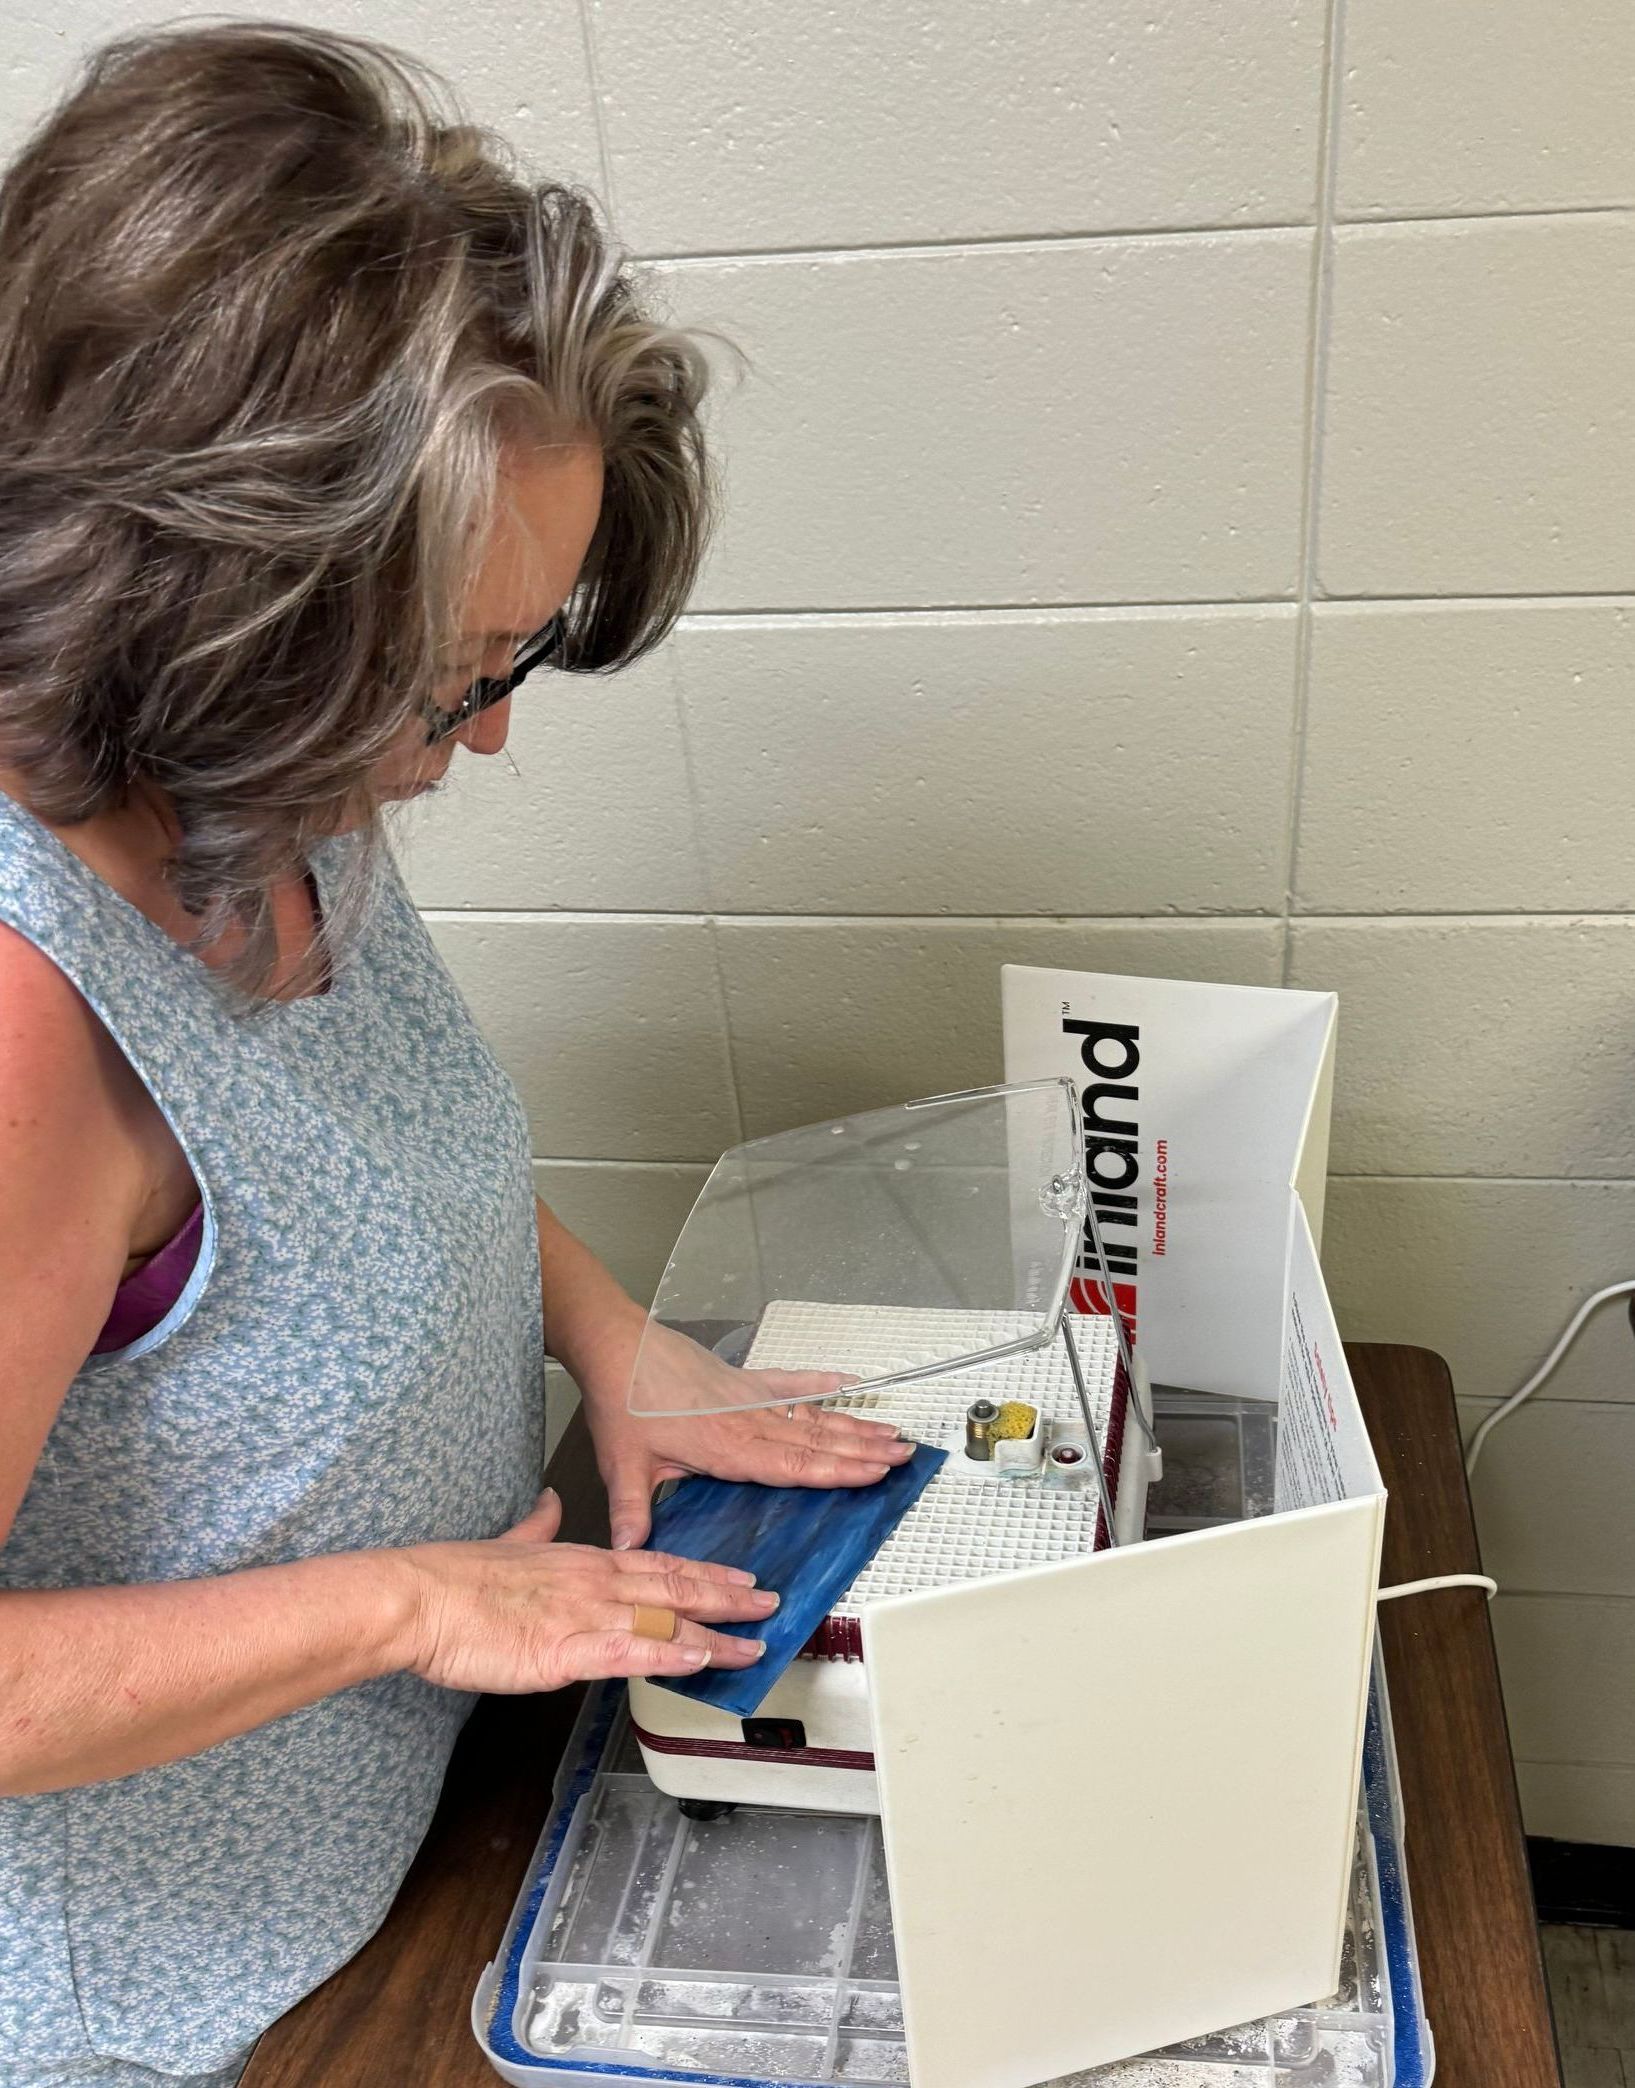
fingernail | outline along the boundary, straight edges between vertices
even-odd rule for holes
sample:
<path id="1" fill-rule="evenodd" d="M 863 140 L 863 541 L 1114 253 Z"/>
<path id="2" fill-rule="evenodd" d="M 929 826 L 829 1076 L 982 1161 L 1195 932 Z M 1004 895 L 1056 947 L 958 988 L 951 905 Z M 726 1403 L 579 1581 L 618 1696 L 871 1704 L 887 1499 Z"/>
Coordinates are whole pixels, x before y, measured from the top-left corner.
<path id="1" fill-rule="evenodd" d="M 697 1647 L 684 1648 L 683 1656 L 688 1666 L 700 1668 L 706 1664 L 710 1656 L 707 1648 Z"/>
<path id="2" fill-rule="evenodd" d="M 766 1650 L 766 1643 L 761 1640 L 743 1640 L 742 1643 L 755 1660 L 761 1659 Z"/>
<path id="3" fill-rule="evenodd" d="M 728 1578 L 734 1584 L 750 1587 L 755 1585 L 757 1577 L 754 1573 L 739 1569 L 729 1569 Z"/>
<path id="4" fill-rule="evenodd" d="M 769 1614 L 778 1609 L 781 1603 L 781 1598 L 776 1592 L 769 1590 L 757 1590 L 756 1595 L 757 1606 L 765 1613 Z"/>
<path id="5" fill-rule="evenodd" d="M 613 1535 L 610 1548 L 615 1551 L 623 1551 L 635 1548 L 634 1541 L 630 1535 L 623 1533 L 618 1533 Z"/>
<path id="6" fill-rule="evenodd" d="M 900 1440 L 891 1445 L 886 1452 L 888 1457 L 899 1463 L 908 1461 L 914 1454 L 916 1446 L 912 1441 Z"/>
<path id="7" fill-rule="evenodd" d="M 866 1467 L 872 1480 L 877 1481 L 883 1479 L 891 1468 L 886 1465 L 879 1465 Z"/>

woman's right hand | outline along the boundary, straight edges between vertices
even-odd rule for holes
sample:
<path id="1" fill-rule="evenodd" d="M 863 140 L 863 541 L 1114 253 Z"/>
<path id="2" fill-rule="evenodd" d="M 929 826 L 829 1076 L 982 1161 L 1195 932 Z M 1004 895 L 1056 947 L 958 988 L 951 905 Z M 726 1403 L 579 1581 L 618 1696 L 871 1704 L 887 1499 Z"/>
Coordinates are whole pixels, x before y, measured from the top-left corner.
<path id="1" fill-rule="evenodd" d="M 554 1541 L 561 1518 L 560 1498 L 549 1488 L 524 1520 L 496 1540 L 423 1544 L 394 1554 L 412 1568 L 417 1592 L 407 1666 L 425 1679 L 455 1689 L 495 1693 L 529 1693 L 611 1676 L 682 1676 L 708 1665 L 741 1668 L 753 1665 L 765 1648 L 759 1642 L 709 1630 L 713 1623 L 763 1620 L 777 1609 L 777 1595 L 756 1588 L 748 1572 L 646 1551 L 615 1551 Z M 636 1606 L 674 1611 L 678 1621 L 674 1638 L 666 1642 L 635 1635 Z"/>

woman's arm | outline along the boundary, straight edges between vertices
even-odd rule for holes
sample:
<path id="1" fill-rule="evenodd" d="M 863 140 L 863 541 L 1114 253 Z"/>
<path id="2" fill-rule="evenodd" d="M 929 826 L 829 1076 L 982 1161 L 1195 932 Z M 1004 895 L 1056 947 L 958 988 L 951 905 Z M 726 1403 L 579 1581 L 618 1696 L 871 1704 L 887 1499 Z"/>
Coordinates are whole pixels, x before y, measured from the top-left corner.
<path id="1" fill-rule="evenodd" d="M 588 1402 L 625 1397 L 647 1314 L 621 1287 L 608 1268 L 536 1198 L 546 1349 L 572 1375 Z"/>
<path id="2" fill-rule="evenodd" d="M 115 1777 L 200 1750 L 333 1692 L 405 1666 L 417 1618 L 414 1572 L 385 1554 L 350 1554 L 234 1573 L 206 1581 L 0 1594 L 0 1794 L 15 1795 Z"/>
<path id="3" fill-rule="evenodd" d="M 327 1556 L 191 1582 L 0 1594 L 0 1795 L 19 1795 L 115 1777 L 199 1751 L 353 1684 L 405 1669 L 450 1688 L 516 1693 L 611 1675 L 680 1675 L 709 1664 L 746 1667 L 760 1657 L 760 1642 L 716 1634 L 707 1623 L 765 1617 L 777 1598 L 754 1588 L 750 1575 L 639 1551 L 621 1554 L 553 1542 L 561 1504 L 549 1493 L 522 1524 L 500 1539 Z M 674 1610 L 681 1621 L 671 1642 L 634 1636 L 637 1605 Z"/>
<path id="4" fill-rule="evenodd" d="M 362 1558 L 326 1560 L 192 1585 L 0 1593 L 0 1789 L 13 1793 L 117 1774 L 203 1746 L 390 1665 L 414 1608 L 408 1576 Z M 0 1356 L 0 1539 L 6 1535 L 67 1389 L 106 1319 L 150 1185 L 153 1140 L 141 1118 L 145 1095 L 92 1011 L 56 966 L 10 930 L 0 930 L 0 1265 L 0 1308 L 7 1335 Z"/>
<path id="5" fill-rule="evenodd" d="M 707 1630 L 708 1623 L 766 1616 L 776 1601 L 725 1569 L 554 1543 L 560 1506 L 548 1496 L 516 1530 L 499 1539 L 322 1557 L 196 1581 L 125 1587 L 0 1591 L 0 1795 L 33 1792 L 113 1777 L 197 1751 L 357 1682 L 405 1668 L 448 1686 L 520 1692 L 610 1674 L 681 1674 L 708 1661 L 745 1666 L 758 1657 L 758 1645 Z M 0 1488 L 2 1545 L 65 1394 L 102 1327 L 150 1187 L 151 1126 L 140 1119 L 146 1097 L 91 1011 L 58 970 L 12 932 L 0 927 Z M 636 1605 L 673 1609 L 682 1620 L 672 1642 L 634 1637 Z"/>

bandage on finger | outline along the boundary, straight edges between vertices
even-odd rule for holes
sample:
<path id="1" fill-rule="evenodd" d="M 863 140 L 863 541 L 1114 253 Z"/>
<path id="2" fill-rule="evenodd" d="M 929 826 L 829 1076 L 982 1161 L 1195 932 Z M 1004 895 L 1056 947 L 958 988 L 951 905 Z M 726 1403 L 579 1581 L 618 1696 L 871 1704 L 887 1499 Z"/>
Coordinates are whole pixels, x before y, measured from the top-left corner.
<path id="1" fill-rule="evenodd" d="M 633 1634 L 638 1637 L 663 1642 L 674 1641 L 678 1626 L 677 1613 L 672 1609 L 638 1604 L 633 1606 Z"/>

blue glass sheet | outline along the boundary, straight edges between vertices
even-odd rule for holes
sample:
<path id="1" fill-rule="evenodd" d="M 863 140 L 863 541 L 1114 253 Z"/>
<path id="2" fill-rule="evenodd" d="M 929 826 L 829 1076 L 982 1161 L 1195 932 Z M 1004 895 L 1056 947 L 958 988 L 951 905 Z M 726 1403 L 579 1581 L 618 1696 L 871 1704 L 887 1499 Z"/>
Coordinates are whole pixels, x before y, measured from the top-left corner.
<path id="1" fill-rule="evenodd" d="M 767 1650 L 759 1663 L 745 1670 L 707 1669 L 694 1676 L 652 1679 L 677 1693 L 747 1718 L 755 1711 L 839 1599 L 863 1571 L 944 1462 L 947 1452 L 920 1444 L 910 1460 L 870 1487 L 825 1489 L 774 1487 L 700 1477 L 686 1479 L 655 1510 L 649 1549 L 754 1571 L 759 1585 L 778 1591 L 782 1605 L 770 1620 L 714 1626 L 733 1636 L 764 1638 Z"/>

